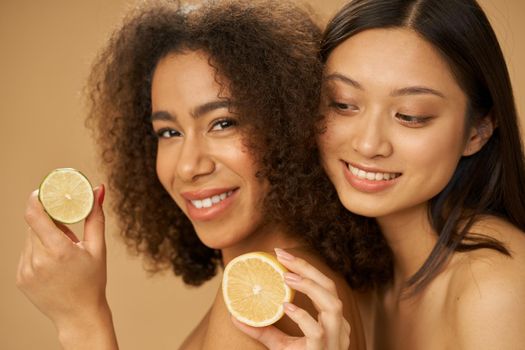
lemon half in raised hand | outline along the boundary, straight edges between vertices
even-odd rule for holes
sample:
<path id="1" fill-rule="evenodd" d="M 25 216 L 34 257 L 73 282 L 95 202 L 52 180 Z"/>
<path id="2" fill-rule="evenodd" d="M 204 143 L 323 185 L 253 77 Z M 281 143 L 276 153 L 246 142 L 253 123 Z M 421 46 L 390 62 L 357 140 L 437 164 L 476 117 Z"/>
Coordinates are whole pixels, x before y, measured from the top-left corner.
<path id="1" fill-rule="evenodd" d="M 283 303 L 292 301 L 295 292 L 284 281 L 284 273 L 288 271 L 273 255 L 262 252 L 252 252 L 234 258 L 226 267 L 223 274 L 222 287 L 224 301 L 229 311 L 237 320 L 254 327 L 263 327 L 274 323 L 280 319 L 284 313 Z"/>
<path id="2" fill-rule="evenodd" d="M 38 196 L 45 210 L 51 218 L 62 223 L 69 224 L 78 222 L 86 218 L 92 210 L 94 202 L 94 196 L 92 187 L 89 181 L 83 174 L 76 170 L 71 168 L 60 168 L 54 170 L 45 177 L 40 186 Z"/>

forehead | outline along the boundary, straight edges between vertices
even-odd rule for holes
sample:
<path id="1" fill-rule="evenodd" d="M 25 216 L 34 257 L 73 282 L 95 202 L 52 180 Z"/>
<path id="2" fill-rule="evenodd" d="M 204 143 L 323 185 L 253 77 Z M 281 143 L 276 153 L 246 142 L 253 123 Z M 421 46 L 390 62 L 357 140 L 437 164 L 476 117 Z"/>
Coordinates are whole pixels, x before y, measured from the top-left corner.
<path id="1" fill-rule="evenodd" d="M 335 72 L 350 76 L 359 81 L 371 80 L 375 83 L 394 88 L 401 86 L 412 85 L 430 84 L 443 89 L 459 89 L 448 63 L 432 45 L 415 32 L 409 29 L 372 29 L 361 32 L 351 37 L 335 48 L 328 58 L 326 66 L 326 73 L 331 74 Z"/>
<path id="2" fill-rule="evenodd" d="M 209 55 L 202 51 L 186 51 L 181 53 L 171 53 L 160 59 L 155 68 L 151 86 L 152 102 L 154 106 L 159 102 L 166 102 L 173 101 L 174 98 L 181 99 L 191 104 L 200 104 L 208 102 L 213 99 L 222 98 L 229 98 L 229 92 L 226 80 L 219 75 L 216 68 L 211 65 Z"/>

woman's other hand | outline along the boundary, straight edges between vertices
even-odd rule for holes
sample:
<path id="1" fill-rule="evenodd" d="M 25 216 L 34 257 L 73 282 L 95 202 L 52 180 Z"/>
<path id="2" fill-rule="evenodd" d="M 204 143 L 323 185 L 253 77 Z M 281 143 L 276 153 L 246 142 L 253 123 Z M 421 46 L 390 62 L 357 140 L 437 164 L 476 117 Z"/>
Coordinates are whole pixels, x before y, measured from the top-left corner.
<path id="1" fill-rule="evenodd" d="M 76 235 L 64 225 L 54 222 L 45 212 L 38 198 L 38 191 L 33 192 L 28 201 L 24 218 L 29 226 L 27 239 L 19 261 L 16 280 L 17 286 L 40 311 L 53 321 L 59 333 L 60 340 L 65 348 L 88 348 L 97 345 L 97 349 L 115 349 L 116 345 L 110 311 L 105 295 L 106 281 L 106 266 L 105 221 L 102 206 L 105 192 L 104 185 L 95 190 L 95 203 L 92 211 L 85 221 L 83 240 L 78 239 Z M 90 343 L 84 335 L 88 334 L 94 343 Z"/>
<path id="2" fill-rule="evenodd" d="M 232 317 L 234 324 L 242 331 L 251 337 L 259 341 L 271 350 L 300 350 L 347 350 L 350 345 L 350 326 L 343 316 L 343 305 L 337 294 L 335 283 L 306 261 L 280 249 L 275 249 L 277 258 L 290 272 L 285 274 L 285 281 L 292 288 L 307 295 L 312 301 L 318 312 L 318 320 L 314 319 L 309 313 L 293 304 L 289 303 L 285 304 L 285 312 L 302 330 L 304 337 L 291 337 L 273 326 L 259 328 L 251 327 L 240 322 Z"/>

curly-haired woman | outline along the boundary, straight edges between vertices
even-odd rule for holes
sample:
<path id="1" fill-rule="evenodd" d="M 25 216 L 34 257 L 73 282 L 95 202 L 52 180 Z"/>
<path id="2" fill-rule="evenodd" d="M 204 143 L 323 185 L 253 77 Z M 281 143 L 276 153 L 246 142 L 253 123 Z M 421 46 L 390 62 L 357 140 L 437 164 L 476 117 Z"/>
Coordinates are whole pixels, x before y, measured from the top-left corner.
<path id="1" fill-rule="evenodd" d="M 239 2 L 212 2 L 193 9 L 168 4 L 144 6 L 133 12 L 114 35 L 94 66 L 88 85 L 91 107 L 88 121 L 95 131 L 125 239 L 159 269 L 169 266 L 189 284 L 199 285 L 214 276 L 218 268 L 240 254 L 255 250 L 272 251 L 276 246 L 279 260 L 292 271 L 286 278 L 288 285 L 301 292 L 293 303 L 285 306 L 288 317 L 262 332 L 231 321 L 220 292 L 204 318 L 183 344 L 185 349 L 257 349 L 278 333 L 282 343 L 313 349 L 347 349 L 351 336 L 352 350 L 363 347 L 362 330 L 352 291 L 346 282 L 355 288 L 365 288 L 367 280 L 382 280 L 385 269 L 359 270 L 359 261 L 367 261 L 363 254 L 386 256 L 380 236 L 370 238 L 367 249 L 358 254 L 349 233 L 358 231 L 355 219 L 342 208 L 335 193 L 320 167 L 315 141 L 322 68 L 317 56 L 320 31 L 305 12 L 282 1 Z M 34 194 L 29 201 L 26 219 L 32 229 L 20 263 L 18 284 L 31 300 L 56 324 L 64 348 L 117 348 L 111 317 L 105 297 L 105 251 L 102 207 L 104 186 L 97 190 L 98 203 L 86 222 L 84 239 L 79 241 L 62 227 L 58 227 L 46 217 Z M 254 340 L 238 330 L 235 326 L 258 338 Z"/>

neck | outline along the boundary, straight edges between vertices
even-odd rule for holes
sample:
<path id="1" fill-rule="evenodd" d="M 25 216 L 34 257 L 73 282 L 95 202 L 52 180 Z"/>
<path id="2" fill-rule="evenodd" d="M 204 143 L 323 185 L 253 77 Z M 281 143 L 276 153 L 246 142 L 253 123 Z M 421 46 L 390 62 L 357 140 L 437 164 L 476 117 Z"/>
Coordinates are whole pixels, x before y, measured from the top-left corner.
<path id="1" fill-rule="evenodd" d="M 428 219 L 427 202 L 422 205 L 376 219 L 387 242 L 393 253 L 394 261 L 394 287 L 401 289 L 410 278 L 419 270 L 430 254 L 437 241 L 437 237 Z"/>
<path id="2" fill-rule="evenodd" d="M 237 256 L 250 252 L 259 251 L 274 253 L 274 248 L 286 249 L 296 247 L 301 244 L 295 238 L 280 225 L 272 224 L 268 224 L 251 233 L 244 239 L 234 245 L 221 249 L 223 262 L 224 266 Z"/>

